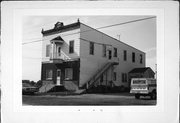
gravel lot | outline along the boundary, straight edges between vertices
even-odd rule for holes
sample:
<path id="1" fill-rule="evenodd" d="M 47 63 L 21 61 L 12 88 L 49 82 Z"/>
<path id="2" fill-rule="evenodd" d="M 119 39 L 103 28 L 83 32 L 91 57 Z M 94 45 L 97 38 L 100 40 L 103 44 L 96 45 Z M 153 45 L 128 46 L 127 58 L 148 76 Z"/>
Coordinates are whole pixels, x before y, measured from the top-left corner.
<path id="1" fill-rule="evenodd" d="M 74 95 L 63 96 L 57 95 L 23 95 L 23 105 L 60 105 L 156 105 L 156 100 L 150 100 L 150 98 L 148 97 L 141 97 L 141 99 L 135 99 L 134 96 L 126 93 L 120 94 L 92 94 Z"/>

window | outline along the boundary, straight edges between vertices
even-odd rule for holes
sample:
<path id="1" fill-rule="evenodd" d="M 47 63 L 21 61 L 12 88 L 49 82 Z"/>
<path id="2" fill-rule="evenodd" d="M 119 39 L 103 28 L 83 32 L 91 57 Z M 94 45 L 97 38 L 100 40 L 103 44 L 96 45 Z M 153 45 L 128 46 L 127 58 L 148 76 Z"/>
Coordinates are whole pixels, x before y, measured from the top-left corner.
<path id="1" fill-rule="evenodd" d="M 113 80 L 116 81 L 117 75 L 116 77 L 116 72 L 113 73 L 114 77 L 113 75 Z"/>
<path id="2" fill-rule="evenodd" d="M 117 57 L 117 48 L 114 48 L 114 57 Z"/>
<path id="3" fill-rule="evenodd" d="M 112 52 L 113 51 L 109 50 L 109 59 L 113 58 L 112 57 Z"/>
<path id="4" fill-rule="evenodd" d="M 102 46 L 103 51 L 102 49 L 103 55 L 103 57 L 106 57 L 106 45 L 104 43 Z"/>
<path id="5" fill-rule="evenodd" d="M 127 74 L 126 73 L 122 73 L 122 82 L 127 82 Z"/>
<path id="6" fill-rule="evenodd" d="M 47 45 L 46 46 L 46 57 L 50 57 L 50 55 L 51 45 L 49 44 Z"/>
<path id="7" fill-rule="evenodd" d="M 128 51 L 124 50 L 123 57 L 124 57 L 124 61 L 128 60 L 127 59 L 127 52 Z"/>
<path id="8" fill-rule="evenodd" d="M 133 51 L 132 56 L 132 62 L 135 62 L 135 53 Z"/>
<path id="9" fill-rule="evenodd" d="M 65 79 L 68 80 L 72 80 L 73 74 L 73 69 L 71 68 L 66 68 L 65 71 Z"/>
<path id="10" fill-rule="evenodd" d="M 69 53 L 74 53 L 74 41 L 70 41 L 69 44 Z"/>
<path id="11" fill-rule="evenodd" d="M 142 64 L 142 59 L 143 61 L 142 55 L 141 53 L 140 56 L 140 64 Z"/>
<path id="12" fill-rule="evenodd" d="M 46 80 L 52 80 L 53 71 L 51 70 L 46 70 Z"/>
<path id="13" fill-rule="evenodd" d="M 92 42 L 90 42 L 90 48 L 89 46 L 90 49 L 90 53 L 89 51 L 90 55 L 94 55 L 94 43 Z"/>

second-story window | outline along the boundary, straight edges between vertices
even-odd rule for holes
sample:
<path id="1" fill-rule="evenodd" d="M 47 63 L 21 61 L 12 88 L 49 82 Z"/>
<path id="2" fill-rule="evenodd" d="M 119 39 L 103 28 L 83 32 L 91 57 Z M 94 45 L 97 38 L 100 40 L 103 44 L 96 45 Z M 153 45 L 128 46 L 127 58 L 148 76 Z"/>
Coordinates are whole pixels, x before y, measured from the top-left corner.
<path id="1" fill-rule="evenodd" d="M 90 49 L 89 52 L 90 55 L 94 55 L 94 43 L 92 42 L 90 42 L 89 49 Z"/>
<path id="2" fill-rule="evenodd" d="M 50 57 L 50 55 L 51 45 L 49 44 L 47 45 L 46 46 L 46 57 Z"/>
<path id="3" fill-rule="evenodd" d="M 114 57 L 117 57 L 117 48 L 114 48 Z"/>
<path id="4" fill-rule="evenodd" d="M 113 51 L 109 50 L 109 59 L 113 58 L 112 57 L 112 52 Z"/>
<path id="5" fill-rule="evenodd" d="M 140 56 L 140 64 L 142 64 L 143 58 L 141 53 Z"/>
<path id="6" fill-rule="evenodd" d="M 74 53 L 74 41 L 69 41 L 69 53 Z"/>
<path id="7" fill-rule="evenodd" d="M 106 57 L 106 45 L 104 43 L 102 46 L 103 51 L 102 49 L 103 57 Z"/>
<path id="8" fill-rule="evenodd" d="M 125 49 L 123 53 L 124 61 L 128 60 L 127 59 L 127 51 Z"/>
<path id="9" fill-rule="evenodd" d="M 133 51 L 132 56 L 132 62 L 135 62 L 135 53 Z"/>

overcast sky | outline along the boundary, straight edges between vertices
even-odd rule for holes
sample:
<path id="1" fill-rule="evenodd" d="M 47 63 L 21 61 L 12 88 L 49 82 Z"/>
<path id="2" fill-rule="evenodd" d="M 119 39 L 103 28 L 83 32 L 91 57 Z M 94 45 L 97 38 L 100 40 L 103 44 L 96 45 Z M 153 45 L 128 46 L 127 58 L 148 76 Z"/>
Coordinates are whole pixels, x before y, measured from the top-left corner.
<path id="1" fill-rule="evenodd" d="M 57 16 L 59 17 L 53 16 L 25 16 L 23 19 L 23 43 L 25 42 L 29 42 L 38 40 L 42 39 L 41 31 L 43 27 L 44 30 L 48 29 L 52 29 L 57 21 L 63 22 L 65 26 L 66 25 L 72 23 L 77 22 L 78 17 L 79 18 L 81 22 L 94 28 L 111 25 L 134 20 L 139 19 L 150 17 L 151 16 Z M 113 27 L 98 30 L 105 33 L 115 38 L 119 39 L 118 35 L 120 35 L 120 39 L 121 41 L 138 49 L 141 50 L 146 53 L 146 67 L 150 67 L 154 70 L 155 70 L 156 58 L 156 18 L 152 18 L 154 19 L 150 19 L 141 21 Z M 36 81 L 40 80 L 41 69 L 42 51 L 42 41 L 34 43 L 23 45 L 22 44 L 23 56 L 22 54 L 23 66 L 22 64 L 23 74 L 22 79 L 26 79 Z"/>

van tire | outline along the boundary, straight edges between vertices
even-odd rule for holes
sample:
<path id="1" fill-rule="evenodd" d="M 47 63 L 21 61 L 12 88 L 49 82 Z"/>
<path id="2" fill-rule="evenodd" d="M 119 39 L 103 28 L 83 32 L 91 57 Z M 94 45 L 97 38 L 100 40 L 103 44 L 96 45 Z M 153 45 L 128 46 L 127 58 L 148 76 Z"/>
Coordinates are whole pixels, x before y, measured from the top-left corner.
<path id="1" fill-rule="evenodd" d="M 152 100 L 156 100 L 157 96 L 156 95 L 156 91 L 154 90 L 151 94 L 150 96 Z"/>
<path id="2" fill-rule="evenodd" d="M 135 94 L 135 98 L 138 99 L 140 99 L 140 95 L 139 94 Z"/>

